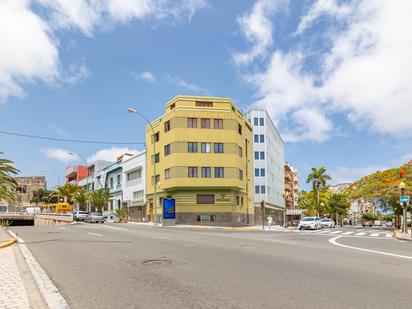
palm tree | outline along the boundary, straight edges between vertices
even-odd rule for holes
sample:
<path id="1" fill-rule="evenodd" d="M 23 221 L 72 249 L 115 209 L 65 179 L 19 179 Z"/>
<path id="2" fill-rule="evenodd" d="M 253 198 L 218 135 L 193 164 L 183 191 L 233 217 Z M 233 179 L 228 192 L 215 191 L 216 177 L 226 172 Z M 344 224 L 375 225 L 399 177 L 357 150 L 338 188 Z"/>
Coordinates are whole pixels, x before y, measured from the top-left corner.
<path id="1" fill-rule="evenodd" d="M 13 176 L 18 174 L 19 170 L 14 167 L 12 161 L 5 159 L 0 159 L 0 199 L 11 200 L 17 200 L 17 195 L 15 192 L 17 187 L 17 183 L 13 177 Z"/>
<path id="2" fill-rule="evenodd" d="M 104 189 L 100 189 L 98 190 L 92 191 L 88 193 L 88 200 L 97 210 L 101 212 L 106 205 L 108 204 L 111 199 L 111 198 L 108 192 Z"/>
<path id="3" fill-rule="evenodd" d="M 78 186 L 80 185 L 67 183 L 63 185 L 58 187 L 57 190 L 58 191 L 60 195 L 64 196 L 66 198 L 66 202 L 72 205 L 72 202 L 75 195 L 80 189 L 82 187 Z"/>
<path id="4" fill-rule="evenodd" d="M 80 211 L 81 210 L 85 210 L 87 205 L 88 197 L 88 195 L 85 189 L 83 188 L 81 188 L 74 196 L 74 200 L 78 203 Z"/>
<path id="5" fill-rule="evenodd" d="M 314 197 L 315 198 L 316 197 L 315 203 L 315 208 L 319 210 L 320 202 L 320 196 L 319 198 L 320 193 L 320 189 L 326 187 L 326 181 L 331 179 L 331 177 L 327 174 L 326 173 L 326 168 L 324 167 L 320 167 L 319 169 L 312 167 L 312 172 L 308 175 L 307 182 L 308 183 L 312 183 L 312 189 Z"/>

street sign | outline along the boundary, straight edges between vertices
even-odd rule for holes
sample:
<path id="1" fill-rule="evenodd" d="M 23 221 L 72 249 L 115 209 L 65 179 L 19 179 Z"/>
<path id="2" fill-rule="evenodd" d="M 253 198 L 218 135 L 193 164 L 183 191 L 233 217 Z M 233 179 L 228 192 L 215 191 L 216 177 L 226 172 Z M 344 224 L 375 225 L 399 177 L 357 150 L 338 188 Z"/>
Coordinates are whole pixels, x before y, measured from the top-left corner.
<path id="1" fill-rule="evenodd" d="M 403 203 L 409 204 L 409 196 L 400 196 L 400 201 L 401 205 Z"/>

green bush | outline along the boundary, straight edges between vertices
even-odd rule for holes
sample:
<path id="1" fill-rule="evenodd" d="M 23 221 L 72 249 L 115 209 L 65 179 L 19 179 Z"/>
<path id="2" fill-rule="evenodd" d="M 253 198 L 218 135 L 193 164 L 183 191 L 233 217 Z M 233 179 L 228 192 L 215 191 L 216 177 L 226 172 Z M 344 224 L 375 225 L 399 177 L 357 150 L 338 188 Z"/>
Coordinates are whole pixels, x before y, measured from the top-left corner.
<path id="1" fill-rule="evenodd" d="M 373 213 L 363 213 L 362 216 L 363 219 L 368 220 L 377 220 L 379 219 L 377 215 Z"/>

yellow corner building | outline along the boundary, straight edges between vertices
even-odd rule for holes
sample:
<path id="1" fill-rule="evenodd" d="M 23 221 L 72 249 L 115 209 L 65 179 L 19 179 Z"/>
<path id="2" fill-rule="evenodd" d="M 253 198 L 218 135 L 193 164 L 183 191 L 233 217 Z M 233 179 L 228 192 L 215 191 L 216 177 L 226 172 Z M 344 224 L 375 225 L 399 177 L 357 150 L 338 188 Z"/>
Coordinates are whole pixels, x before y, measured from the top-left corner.
<path id="1" fill-rule="evenodd" d="M 147 162 L 146 171 L 146 189 L 148 204 L 148 215 L 152 222 L 156 212 L 157 222 L 161 222 L 163 216 L 162 212 L 164 199 L 175 199 L 175 224 L 230 226 L 245 226 L 254 224 L 253 159 L 252 126 L 230 98 L 187 96 L 177 96 L 167 103 L 165 107 L 165 114 L 146 127 Z M 154 180 L 156 184 L 156 210 L 153 206 Z M 153 176 L 153 164 L 156 164 L 156 180 Z"/>

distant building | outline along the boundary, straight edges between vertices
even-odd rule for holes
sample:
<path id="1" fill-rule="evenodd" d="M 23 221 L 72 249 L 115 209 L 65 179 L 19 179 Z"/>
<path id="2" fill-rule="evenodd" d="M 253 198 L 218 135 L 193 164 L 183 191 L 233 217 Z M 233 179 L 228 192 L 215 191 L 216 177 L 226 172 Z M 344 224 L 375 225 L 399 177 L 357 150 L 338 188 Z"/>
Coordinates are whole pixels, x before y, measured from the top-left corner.
<path id="1" fill-rule="evenodd" d="M 8 206 L 8 211 L 16 211 L 26 207 L 32 206 L 31 200 L 33 196 L 33 191 L 41 188 L 43 189 L 47 189 L 47 182 L 45 176 L 29 176 L 27 177 L 15 177 L 16 183 L 17 181 L 17 186 L 16 191 L 18 195 L 18 201 L 14 202 L 10 202 Z"/>
<path id="2" fill-rule="evenodd" d="M 76 166 L 67 166 L 65 169 L 65 173 L 66 183 L 77 184 L 80 180 L 84 178 L 88 175 L 86 166 L 78 165 Z"/>
<path id="3" fill-rule="evenodd" d="M 299 174 L 297 169 L 292 166 L 291 165 L 291 169 L 293 174 L 293 192 L 294 206 L 295 208 L 298 204 L 299 197 L 300 191 L 300 179 Z"/>
<path id="4" fill-rule="evenodd" d="M 284 165 L 284 175 L 285 191 L 286 195 L 285 196 L 286 208 L 289 209 L 295 209 L 296 204 L 295 203 L 295 175 L 294 168 L 286 162 Z"/>
<path id="5" fill-rule="evenodd" d="M 262 224 L 262 215 L 261 202 L 265 201 L 265 215 L 263 216 L 266 221 L 267 215 L 272 215 L 275 224 L 282 224 L 283 220 L 283 214 L 285 210 L 285 202 L 283 197 L 284 187 L 284 143 L 270 117 L 265 109 L 253 108 L 246 115 L 253 126 L 254 175 L 255 211 L 255 224 Z"/>
<path id="6" fill-rule="evenodd" d="M 345 182 L 344 183 L 340 183 L 333 185 L 329 186 L 329 189 L 334 193 L 339 193 L 343 191 L 344 189 L 348 188 L 351 184 L 352 183 Z"/>

